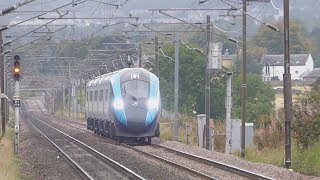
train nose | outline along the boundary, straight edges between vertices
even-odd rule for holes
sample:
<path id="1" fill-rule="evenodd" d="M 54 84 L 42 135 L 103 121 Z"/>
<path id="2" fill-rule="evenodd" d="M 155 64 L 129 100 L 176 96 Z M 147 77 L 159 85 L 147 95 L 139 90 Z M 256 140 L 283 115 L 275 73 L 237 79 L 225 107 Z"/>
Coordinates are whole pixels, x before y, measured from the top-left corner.
<path id="1" fill-rule="evenodd" d="M 146 119 L 147 109 L 145 108 L 138 107 L 134 108 L 129 108 L 125 110 L 126 115 L 127 119 L 127 126 L 130 127 L 129 131 L 138 132 L 142 132 L 146 130 Z"/>

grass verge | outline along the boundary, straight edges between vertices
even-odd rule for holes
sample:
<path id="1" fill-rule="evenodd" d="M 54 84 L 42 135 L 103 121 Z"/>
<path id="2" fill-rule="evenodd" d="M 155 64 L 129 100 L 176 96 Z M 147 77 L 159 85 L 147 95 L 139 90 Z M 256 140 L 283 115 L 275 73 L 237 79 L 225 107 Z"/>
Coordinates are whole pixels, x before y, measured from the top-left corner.
<path id="1" fill-rule="evenodd" d="M 320 176 L 320 142 L 305 150 L 298 150 L 295 145 L 292 145 L 291 156 L 292 160 L 292 164 L 291 168 L 295 171 L 299 172 L 306 175 L 315 176 Z M 247 160 L 257 162 L 269 164 L 273 164 L 277 166 L 284 167 L 284 147 L 282 147 L 271 149 L 267 149 L 259 150 L 255 147 L 252 146 L 246 150 L 246 158 Z"/>
<path id="2" fill-rule="evenodd" d="M 7 130 L 6 134 L 2 140 L 1 139 L 0 148 L 0 179 L 7 180 L 15 180 L 20 179 L 19 171 L 19 165 L 18 161 L 15 156 L 13 152 L 13 140 L 14 134 L 13 129 L 9 128 L 7 128 Z"/>

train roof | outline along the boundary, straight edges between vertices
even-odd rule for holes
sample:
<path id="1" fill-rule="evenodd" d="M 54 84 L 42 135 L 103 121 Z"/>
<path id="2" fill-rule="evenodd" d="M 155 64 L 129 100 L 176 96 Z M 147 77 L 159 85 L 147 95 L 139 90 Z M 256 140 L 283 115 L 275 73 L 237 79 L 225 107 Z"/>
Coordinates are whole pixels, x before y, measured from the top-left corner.
<path id="1" fill-rule="evenodd" d="M 143 68 L 125 68 L 120 70 L 119 70 L 109 73 L 98 76 L 91 80 L 87 83 L 87 87 L 91 87 L 99 85 L 106 84 L 110 79 L 112 77 L 116 74 L 122 75 L 123 74 L 129 71 L 129 72 L 132 71 L 138 71 L 146 73 L 152 73 Z"/>

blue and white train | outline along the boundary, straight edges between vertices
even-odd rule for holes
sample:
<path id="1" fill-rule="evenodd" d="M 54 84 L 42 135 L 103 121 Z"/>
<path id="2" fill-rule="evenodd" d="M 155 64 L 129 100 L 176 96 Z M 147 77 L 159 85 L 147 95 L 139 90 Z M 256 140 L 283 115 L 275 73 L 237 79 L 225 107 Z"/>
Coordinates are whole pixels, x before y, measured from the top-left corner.
<path id="1" fill-rule="evenodd" d="M 87 128 L 94 131 L 95 133 L 120 140 L 129 139 L 141 142 L 146 142 L 150 143 L 152 137 L 159 137 L 160 133 L 159 126 L 159 117 L 161 113 L 161 108 L 159 84 L 159 80 L 157 76 L 150 72 L 142 68 L 126 68 L 117 71 L 99 76 L 87 83 L 86 90 L 86 110 Z"/>

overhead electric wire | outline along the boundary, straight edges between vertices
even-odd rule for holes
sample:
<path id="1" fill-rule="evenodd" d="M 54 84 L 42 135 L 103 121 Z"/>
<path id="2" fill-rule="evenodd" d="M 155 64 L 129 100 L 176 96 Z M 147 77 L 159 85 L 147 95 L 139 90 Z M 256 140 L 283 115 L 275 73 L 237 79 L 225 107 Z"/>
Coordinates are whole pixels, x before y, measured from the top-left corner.
<path id="1" fill-rule="evenodd" d="M 10 6 L 1 11 L 0 12 L 0 16 L 2 16 L 11 12 L 22 6 L 32 2 L 36 0 L 26 0 L 20 3 L 18 3 L 15 5 Z"/>
<path id="2" fill-rule="evenodd" d="M 246 12 L 245 12 L 241 9 L 238 10 L 240 11 L 244 14 L 254 19 L 262 24 L 263 24 L 271 29 L 275 31 L 279 31 L 279 30 L 278 28 L 273 26 L 270 24 L 268 24 L 259 19 L 254 17 Z M 230 6 L 236 8 L 235 6 L 225 0 L 218 0 L 221 1 Z"/>
<path id="3" fill-rule="evenodd" d="M 181 19 L 168 14 L 161 11 L 158 12 L 160 13 L 170 17 L 178 20 L 187 24 L 190 24 L 192 26 L 193 26 L 206 32 L 207 30 L 201 27 L 199 27 L 186 21 Z M 235 43 L 239 43 L 240 42 L 232 38 L 228 38 L 216 33 L 212 32 L 209 32 L 214 35 L 215 35 L 224 39 L 226 39 Z"/>
<path id="4" fill-rule="evenodd" d="M 29 42 L 19 46 L 7 51 L 3 52 L 3 54 L 6 54 L 18 49 L 30 44 L 32 45 L 32 43 L 45 37 L 47 37 L 50 35 L 48 34 L 45 35 L 40 37 L 33 40 Z M 61 28 L 55 31 L 50 33 L 51 34 L 55 33 L 65 28 L 64 26 L 63 28 Z"/>
<path id="5" fill-rule="evenodd" d="M 36 31 L 37 30 L 38 30 L 43 27 L 44 27 L 49 24 L 58 19 L 59 18 L 55 19 L 54 19 L 42 25 L 41 25 L 38 27 L 20 36 L 16 38 L 5 43 L 2 44 L 4 45 L 9 44 L 22 38 L 23 37 L 24 37 L 29 34 Z M 60 16 L 61 17 L 62 17 L 66 15 L 67 13 Z"/>
<path id="6" fill-rule="evenodd" d="M 23 23 L 29 21 L 38 17 L 46 14 L 50 12 L 57 11 L 57 10 L 67 6 L 74 3 L 80 2 L 81 3 L 80 1 L 82 1 L 82 0 L 75 0 L 74 2 L 68 3 L 64 5 L 60 6 L 59 7 L 45 12 L 40 14 L 27 19 L 19 22 L 12 25 L 2 26 L 2 28 L 0 28 L 0 31 L 3 31 L 11 27 L 13 27 Z M 85 2 L 86 0 L 84 1 L 82 2 Z"/>
<path id="7" fill-rule="evenodd" d="M 273 2 L 273 0 L 270 0 L 270 2 L 275 9 L 279 10 L 281 8 L 276 7 Z"/>

